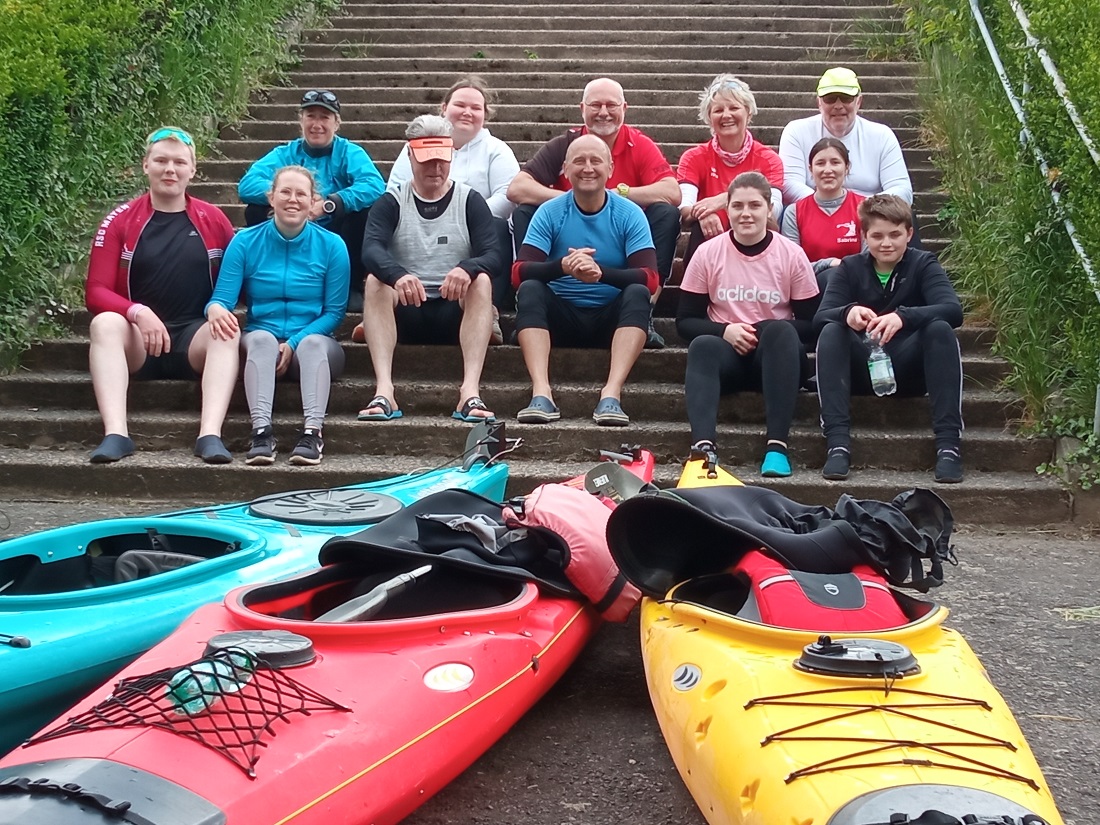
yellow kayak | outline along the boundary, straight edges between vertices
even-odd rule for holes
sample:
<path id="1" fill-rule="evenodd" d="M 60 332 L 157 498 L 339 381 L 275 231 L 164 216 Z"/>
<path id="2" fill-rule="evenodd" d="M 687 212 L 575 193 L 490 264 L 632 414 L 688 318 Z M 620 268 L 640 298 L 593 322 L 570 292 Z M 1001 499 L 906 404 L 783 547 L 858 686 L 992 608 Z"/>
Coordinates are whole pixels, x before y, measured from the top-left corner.
<path id="1" fill-rule="evenodd" d="M 829 634 L 830 626 L 801 631 L 763 624 L 742 580 L 722 569 L 675 583 L 663 599 L 647 598 L 642 601 L 641 640 L 649 692 L 664 735 L 679 772 L 710 825 L 917 825 L 966 822 L 1063 825 L 1051 793 L 1015 719 L 962 635 L 944 626 L 946 608 L 890 591 L 904 615 L 903 624 L 880 630 Z M 687 464 L 680 488 L 741 483 L 723 472 L 710 479 L 702 461 Z"/>

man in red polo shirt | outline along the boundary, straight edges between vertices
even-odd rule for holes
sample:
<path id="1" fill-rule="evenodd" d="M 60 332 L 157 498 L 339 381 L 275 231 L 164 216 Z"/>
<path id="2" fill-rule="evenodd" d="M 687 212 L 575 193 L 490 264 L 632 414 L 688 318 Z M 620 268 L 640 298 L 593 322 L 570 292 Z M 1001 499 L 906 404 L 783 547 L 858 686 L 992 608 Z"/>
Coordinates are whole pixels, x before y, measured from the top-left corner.
<path id="1" fill-rule="evenodd" d="M 679 211 L 680 193 L 673 170 L 657 145 L 641 131 L 625 124 L 626 103 L 622 85 L 609 78 L 598 78 L 588 83 L 583 94 L 581 108 L 584 124 L 550 140 L 525 164 L 509 186 L 506 196 L 518 206 L 512 217 L 516 248 L 521 246 L 532 216 L 538 206 L 570 189 L 570 185 L 563 172 L 566 149 L 580 135 L 593 134 L 604 140 L 612 151 L 613 171 L 607 187 L 632 201 L 644 210 L 654 243 L 661 283 L 665 283 L 670 274 L 680 227 Z M 653 348 L 665 345 L 651 327 L 647 347 Z"/>

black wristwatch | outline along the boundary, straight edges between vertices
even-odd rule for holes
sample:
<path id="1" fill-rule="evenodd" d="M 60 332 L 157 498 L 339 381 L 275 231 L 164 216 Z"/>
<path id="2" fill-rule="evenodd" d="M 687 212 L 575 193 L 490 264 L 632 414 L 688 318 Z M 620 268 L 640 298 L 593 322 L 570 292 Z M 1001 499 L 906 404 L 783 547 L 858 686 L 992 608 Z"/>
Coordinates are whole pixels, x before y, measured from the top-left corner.
<path id="1" fill-rule="evenodd" d="M 326 198 L 323 202 L 323 212 L 327 214 L 332 214 L 336 211 L 337 207 L 336 201 L 330 198 Z"/>

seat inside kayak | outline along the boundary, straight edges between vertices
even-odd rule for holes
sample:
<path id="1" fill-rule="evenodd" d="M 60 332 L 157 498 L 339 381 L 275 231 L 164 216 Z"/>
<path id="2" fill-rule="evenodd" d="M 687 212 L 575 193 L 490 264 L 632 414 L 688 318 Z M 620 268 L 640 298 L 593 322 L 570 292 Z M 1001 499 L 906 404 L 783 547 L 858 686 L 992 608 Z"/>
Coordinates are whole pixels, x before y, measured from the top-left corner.
<path id="1" fill-rule="evenodd" d="M 744 620 L 769 626 L 826 632 L 840 629 L 855 630 L 886 630 L 919 620 L 936 609 L 936 604 L 911 597 L 890 588 L 889 594 L 897 608 L 900 621 L 879 621 L 882 611 L 872 611 L 870 603 L 862 608 L 853 608 L 853 613 L 862 610 L 871 618 L 858 627 L 858 622 L 842 628 L 834 623 L 826 624 L 825 614 L 817 611 L 805 611 L 800 616 L 796 608 L 783 622 L 769 621 L 767 609 L 763 611 L 749 578 L 732 572 L 695 577 L 686 581 L 674 589 L 670 596 L 673 601 L 690 603 Z M 816 574 L 799 574 L 812 580 Z M 823 581 L 834 577 L 820 576 Z M 814 626 L 816 620 L 821 626 Z"/>
<path id="2" fill-rule="evenodd" d="M 241 603 L 249 610 L 263 615 L 295 621 L 316 621 L 325 614 L 374 592 L 381 586 L 423 567 L 402 560 L 394 560 L 390 563 L 366 565 L 351 563 L 329 565 L 315 572 L 289 580 L 251 587 L 242 594 Z M 491 608 L 507 604 L 519 598 L 528 586 L 525 582 L 482 573 L 478 571 L 440 565 L 417 577 L 402 590 L 390 596 L 377 610 L 362 618 L 344 619 L 350 621 L 377 621 L 408 618 Z"/>
<path id="3" fill-rule="evenodd" d="M 82 553 L 44 561 L 38 553 L 24 553 L 0 560 L 0 596 L 55 594 L 88 589 L 137 580 L 169 572 L 209 559 L 221 557 L 241 549 L 241 542 L 228 542 L 221 538 L 181 533 L 162 533 L 153 527 L 142 531 L 133 531 L 97 537 L 89 542 Z"/>

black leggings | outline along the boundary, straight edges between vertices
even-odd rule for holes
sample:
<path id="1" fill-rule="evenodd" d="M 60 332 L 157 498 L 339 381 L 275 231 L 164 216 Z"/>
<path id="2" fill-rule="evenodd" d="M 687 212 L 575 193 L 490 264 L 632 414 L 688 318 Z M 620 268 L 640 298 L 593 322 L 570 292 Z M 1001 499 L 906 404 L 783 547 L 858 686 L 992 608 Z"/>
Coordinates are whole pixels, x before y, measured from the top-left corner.
<path id="1" fill-rule="evenodd" d="M 958 447 L 963 426 L 961 406 L 962 392 L 962 371 L 960 350 L 954 330 L 946 321 L 936 319 L 917 331 L 900 330 L 884 348 L 892 360 L 899 396 L 919 396 L 927 392 L 931 404 L 932 424 L 937 448 Z M 856 332 L 843 323 L 828 323 L 820 334 L 817 347 L 817 380 L 823 432 L 829 449 L 839 446 L 848 447 L 850 442 L 850 395 L 873 395 L 867 364 L 869 349 L 863 341 L 863 333 Z M 934 380 L 926 382 L 926 376 L 934 376 Z"/>
<path id="2" fill-rule="evenodd" d="M 768 320 L 755 324 L 759 343 L 753 351 L 745 355 L 738 354 L 732 345 L 719 336 L 703 335 L 694 339 L 689 346 L 685 380 L 686 403 L 693 441 L 704 439 L 715 442 L 720 395 L 748 389 L 761 390 L 764 396 L 767 436 L 768 440 L 787 442 L 801 383 L 808 372 L 808 360 L 794 325 L 784 320 Z"/>

